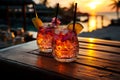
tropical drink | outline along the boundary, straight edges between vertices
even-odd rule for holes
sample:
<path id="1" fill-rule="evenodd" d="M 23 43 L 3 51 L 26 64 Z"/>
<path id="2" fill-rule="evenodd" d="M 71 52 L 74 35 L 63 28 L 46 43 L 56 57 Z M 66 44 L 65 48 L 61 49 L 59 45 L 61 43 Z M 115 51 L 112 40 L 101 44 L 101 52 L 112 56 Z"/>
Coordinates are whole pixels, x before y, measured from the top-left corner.
<path id="1" fill-rule="evenodd" d="M 37 39 L 37 44 L 41 52 L 52 52 L 52 47 L 53 33 L 53 28 L 48 26 L 46 28 L 45 26 L 41 28 L 40 27 L 38 31 L 36 41 Z"/>
<path id="2" fill-rule="evenodd" d="M 38 29 L 36 41 L 37 41 L 37 44 L 41 53 L 42 52 L 48 53 L 52 52 L 52 48 L 53 38 L 54 28 L 60 24 L 60 23 L 59 19 L 55 18 L 52 19 L 51 24 L 46 25 L 44 24 L 43 23 L 40 18 L 39 19 L 37 15 L 36 17 L 32 19 L 32 21 L 35 27 Z M 56 19 L 56 23 L 55 21 Z"/>
<path id="3" fill-rule="evenodd" d="M 69 24 L 67 28 L 61 29 L 59 29 L 59 28 L 55 30 L 53 42 L 54 42 L 53 47 L 53 55 L 56 60 L 62 62 L 71 62 L 75 60 L 76 60 L 77 56 L 79 52 L 79 44 L 77 36 L 77 33 L 78 35 L 81 30 L 82 30 L 83 26 L 81 24 L 77 23 L 76 25 L 75 23 L 75 31 L 73 31 L 73 24 Z"/>

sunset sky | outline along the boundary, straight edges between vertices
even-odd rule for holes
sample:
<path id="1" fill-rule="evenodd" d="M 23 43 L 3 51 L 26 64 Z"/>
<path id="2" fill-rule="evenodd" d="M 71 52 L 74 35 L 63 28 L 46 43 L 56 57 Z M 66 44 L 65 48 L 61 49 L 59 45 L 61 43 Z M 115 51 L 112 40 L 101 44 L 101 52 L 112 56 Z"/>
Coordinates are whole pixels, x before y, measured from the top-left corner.
<path id="1" fill-rule="evenodd" d="M 108 6 L 111 2 L 111 0 L 48 0 L 48 3 L 50 3 L 46 6 L 50 7 L 54 7 L 55 5 L 55 4 L 59 2 L 60 6 L 63 7 L 69 7 L 72 2 L 77 2 L 78 4 L 78 11 L 85 12 L 92 12 L 90 11 L 97 12 L 110 12 L 111 11 L 111 7 L 108 7 Z M 40 3 L 38 2 L 43 0 L 33 0 L 38 3 Z"/>

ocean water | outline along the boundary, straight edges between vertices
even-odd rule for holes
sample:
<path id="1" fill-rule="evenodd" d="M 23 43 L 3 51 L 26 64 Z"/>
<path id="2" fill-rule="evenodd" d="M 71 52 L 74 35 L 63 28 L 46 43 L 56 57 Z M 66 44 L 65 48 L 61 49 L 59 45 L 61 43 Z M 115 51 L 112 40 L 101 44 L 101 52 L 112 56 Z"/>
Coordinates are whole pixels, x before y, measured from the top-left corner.
<path id="1" fill-rule="evenodd" d="M 84 26 L 83 32 L 90 32 L 94 30 L 101 29 L 101 28 L 106 27 L 110 24 L 112 19 L 117 19 L 116 13 L 114 12 L 100 12 L 96 14 L 98 15 L 102 15 L 103 17 L 103 21 L 101 16 L 96 16 L 98 17 L 94 16 L 90 16 L 88 22 L 84 23 L 81 22 Z M 81 19 L 84 19 L 84 17 L 81 17 Z"/>
<path id="2" fill-rule="evenodd" d="M 117 19 L 117 17 L 116 12 L 100 12 L 96 14 L 100 15 L 104 15 L 107 19 L 111 20 L 112 19 Z M 119 13 L 120 13 L 120 12 L 119 11 Z"/>

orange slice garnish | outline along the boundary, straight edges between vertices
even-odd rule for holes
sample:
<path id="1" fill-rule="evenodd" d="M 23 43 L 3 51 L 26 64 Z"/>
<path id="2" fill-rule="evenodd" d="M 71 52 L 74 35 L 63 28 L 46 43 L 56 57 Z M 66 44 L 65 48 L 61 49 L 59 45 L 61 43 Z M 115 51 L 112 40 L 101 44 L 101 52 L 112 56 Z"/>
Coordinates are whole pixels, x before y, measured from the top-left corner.
<path id="1" fill-rule="evenodd" d="M 37 17 L 33 18 L 32 17 L 32 21 L 34 25 L 38 30 L 40 26 L 41 28 L 43 25 L 43 23 L 41 19 Z"/>
<path id="2" fill-rule="evenodd" d="M 84 28 L 82 24 L 80 23 L 75 23 L 75 30 L 76 34 L 79 34 L 82 30 Z M 69 23 L 71 24 L 68 24 L 67 28 L 70 30 L 73 30 L 73 23 Z"/>

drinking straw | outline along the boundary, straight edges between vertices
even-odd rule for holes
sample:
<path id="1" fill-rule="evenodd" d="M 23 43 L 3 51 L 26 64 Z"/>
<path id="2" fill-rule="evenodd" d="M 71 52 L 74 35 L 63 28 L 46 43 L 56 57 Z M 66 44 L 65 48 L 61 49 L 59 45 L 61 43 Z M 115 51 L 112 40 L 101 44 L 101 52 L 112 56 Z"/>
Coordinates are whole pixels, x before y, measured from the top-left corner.
<path id="1" fill-rule="evenodd" d="M 37 19 L 38 17 L 37 12 L 35 7 L 35 3 L 33 6 L 34 8 L 34 12 L 36 16 Z"/>
<path id="2" fill-rule="evenodd" d="M 57 26 L 57 19 L 59 7 L 59 3 L 57 3 L 56 12 L 55 19 L 55 23 Z"/>
<path id="3" fill-rule="evenodd" d="M 77 5 L 77 3 L 75 3 L 75 8 L 73 21 L 73 32 L 75 32 L 75 29 L 76 17 Z"/>

